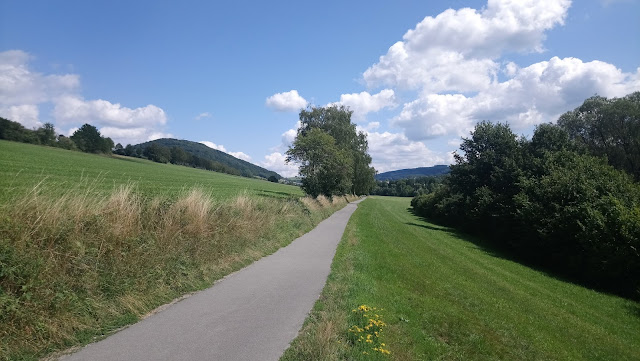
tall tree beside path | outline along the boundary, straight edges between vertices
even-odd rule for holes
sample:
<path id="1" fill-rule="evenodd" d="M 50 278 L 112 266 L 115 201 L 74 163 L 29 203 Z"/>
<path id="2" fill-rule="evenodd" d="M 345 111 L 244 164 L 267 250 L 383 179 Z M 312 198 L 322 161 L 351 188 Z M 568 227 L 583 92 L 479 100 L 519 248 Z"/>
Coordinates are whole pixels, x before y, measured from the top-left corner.
<path id="1" fill-rule="evenodd" d="M 343 106 L 331 106 L 329 107 L 314 107 L 302 110 L 300 114 L 301 125 L 298 131 L 296 138 L 287 153 L 287 162 L 294 162 L 299 164 L 299 172 L 302 177 L 302 189 L 313 197 L 321 194 L 329 196 L 349 193 L 358 195 L 369 194 L 375 184 L 375 169 L 370 166 L 371 158 L 368 153 L 368 144 L 365 133 L 356 131 L 356 126 L 351 121 L 352 111 Z"/>

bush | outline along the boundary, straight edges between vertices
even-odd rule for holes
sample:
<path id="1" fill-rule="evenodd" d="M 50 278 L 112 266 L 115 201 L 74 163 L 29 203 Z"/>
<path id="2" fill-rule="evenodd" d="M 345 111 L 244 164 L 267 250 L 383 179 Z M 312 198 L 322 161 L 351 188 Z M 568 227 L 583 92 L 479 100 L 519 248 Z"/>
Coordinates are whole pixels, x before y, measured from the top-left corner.
<path id="1" fill-rule="evenodd" d="M 607 164 L 606 159 L 580 153 L 581 147 L 571 143 L 566 132 L 552 125 L 539 126 L 531 141 L 518 140 L 506 125 L 483 122 L 478 125 L 470 138 L 463 141 L 461 148 L 464 154 L 456 156 L 457 161 L 441 186 L 434 193 L 415 197 L 411 202 L 416 213 L 473 232 L 488 236 L 499 247 L 512 251 L 525 258 L 580 280 L 587 284 L 640 299 L 640 188 L 630 175 Z"/>

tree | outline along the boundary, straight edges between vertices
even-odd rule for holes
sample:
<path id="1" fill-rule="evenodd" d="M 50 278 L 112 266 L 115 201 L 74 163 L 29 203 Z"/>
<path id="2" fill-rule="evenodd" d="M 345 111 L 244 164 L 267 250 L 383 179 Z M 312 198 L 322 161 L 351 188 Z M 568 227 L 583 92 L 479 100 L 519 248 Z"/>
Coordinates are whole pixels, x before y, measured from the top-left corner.
<path id="1" fill-rule="evenodd" d="M 268 181 L 275 183 L 278 183 L 278 178 L 272 175 L 270 177 L 269 175 Z"/>
<path id="2" fill-rule="evenodd" d="M 339 194 L 368 194 L 375 185 L 375 169 L 370 166 L 371 158 L 367 153 L 368 145 L 365 134 L 356 130 L 355 124 L 351 123 L 352 111 L 343 106 L 332 106 L 330 107 L 314 107 L 300 111 L 300 118 L 301 124 L 294 142 L 287 152 L 287 162 L 296 162 L 300 164 L 299 173 L 303 177 L 302 188 L 309 194 L 315 196 L 322 194 L 329 196 Z"/>
<path id="3" fill-rule="evenodd" d="M 131 144 L 127 144 L 124 149 L 124 155 L 127 156 L 137 156 L 137 148 L 134 148 Z"/>
<path id="4" fill-rule="evenodd" d="M 188 160 L 188 155 L 182 148 L 175 146 L 171 148 L 171 163 L 174 164 L 186 164 Z"/>
<path id="5" fill-rule="evenodd" d="M 287 153 L 287 161 L 295 161 L 300 163 L 299 173 L 302 177 L 302 187 L 304 191 L 314 197 L 321 194 L 329 196 L 348 193 L 351 187 L 352 171 L 352 161 L 349 156 L 348 152 L 338 147 L 334 138 L 321 129 L 316 128 L 308 131 L 303 135 L 297 136 L 292 146 Z"/>
<path id="6" fill-rule="evenodd" d="M 169 148 L 152 143 L 152 144 L 145 148 L 142 154 L 149 159 L 155 162 L 162 163 L 168 163 L 171 158 L 171 152 Z"/>
<path id="7" fill-rule="evenodd" d="M 52 123 L 46 123 L 41 127 L 36 130 L 36 134 L 38 138 L 40 144 L 45 145 L 54 146 L 56 142 L 55 129 Z"/>
<path id="8" fill-rule="evenodd" d="M 125 155 L 125 151 L 124 148 L 121 143 L 117 143 L 115 146 L 114 153 L 120 155 Z"/>
<path id="9" fill-rule="evenodd" d="M 73 133 L 74 134 L 70 137 L 80 151 L 91 153 L 109 153 L 113 147 L 113 141 L 109 138 L 103 138 L 97 128 L 89 124 L 85 124 Z"/>
<path id="10" fill-rule="evenodd" d="M 636 181 L 640 181 L 640 92 L 635 92 L 624 97 L 608 99 L 604 97 L 596 96 L 589 98 L 579 107 L 562 115 L 558 121 L 558 125 L 568 132 L 570 138 L 586 148 L 589 153 L 596 156 L 606 156 L 609 163 L 614 167 L 625 171 L 635 177 Z"/>
<path id="11" fill-rule="evenodd" d="M 57 147 L 69 150 L 77 150 L 77 148 L 75 144 L 70 138 L 63 135 L 58 135 Z"/>

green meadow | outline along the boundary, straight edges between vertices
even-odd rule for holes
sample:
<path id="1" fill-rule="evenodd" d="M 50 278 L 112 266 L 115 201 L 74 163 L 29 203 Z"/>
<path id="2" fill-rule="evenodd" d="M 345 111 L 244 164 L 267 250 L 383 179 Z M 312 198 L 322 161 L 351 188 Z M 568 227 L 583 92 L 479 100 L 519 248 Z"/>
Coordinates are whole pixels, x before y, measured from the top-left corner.
<path id="1" fill-rule="evenodd" d="M 347 203 L 347 197 L 309 199 L 296 187 L 173 165 L 154 163 L 138 159 L 101 156 L 0 140 L 0 360 L 33 360 L 96 340 L 140 319 L 156 308 L 188 293 L 210 287 L 213 282 L 288 244 Z"/>
<path id="2" fill-rule="evenodd" d="M 116 186 L 133 184 L 138 192 L 148 197 L 159 196 L 175 197 L 190 188 L 198 187 L 210 193 L 215 199 L 228 199 L 244 192 L 251 194 L 273 197 L 304 197 L 303 192 L 297 187 L 273 183 L 257 179 L 252 179 L 170 164 L 161 164 L 137 158 L 95 155 L 61 149 L 0 140 L 0 202 L 13 194 L 29 191 L 38 184 L 56 193 L 66 189 L 83 190 L 89 189 L 102 194 L 109 194 Z"/>
<path id="3" fill-rule="evenodd" d="M 298 337 L 284 355 L 281 360 L 610 360 L 640 360 L 640 303 L 576 285 L 514 261 L 484 245 L 482 241 L 426 221 L 410 213 L 408 198 L 371 197 L 360 204 L 349 223 L 337 252 L 327 284 Z"/>

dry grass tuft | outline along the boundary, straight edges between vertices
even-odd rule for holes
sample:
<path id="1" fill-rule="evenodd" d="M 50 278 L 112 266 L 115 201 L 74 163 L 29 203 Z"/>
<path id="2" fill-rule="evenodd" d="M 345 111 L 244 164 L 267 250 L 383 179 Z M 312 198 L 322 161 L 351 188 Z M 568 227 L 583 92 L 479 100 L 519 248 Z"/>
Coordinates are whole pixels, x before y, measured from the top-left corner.
<path id="1" fill-rule="evenodd" d="M 320 195 L 316 197 L 317 202 L 319 203 L 322 208 L 326 208 L 331 205 L 331 200 L 323 195 Z"/>
<path id="2" fill-rule="evenodd" d="M 135 321 L 153 309 L 183 294 L 209 286 L 215 280 L 287 244 L 346 203 L 344 199 L 331 201 L 323 196 L 316 199 L 306 197 L 299 200 L 266 198 L 241 194 L 231 200 L 217 201 L 201 188 L 193 188 L 175 199 L 163 197 L 145 198 L 138 194 L 134 185 L 120 186 L 107 195 L 87 187 L 60 192 L 39 185 L 26 193 L 15 197 L 0 207 L 0 340 L 0 359 L 36 358 L 65 345 L 86 343 L 106 329 L 114 329 Z"/>

